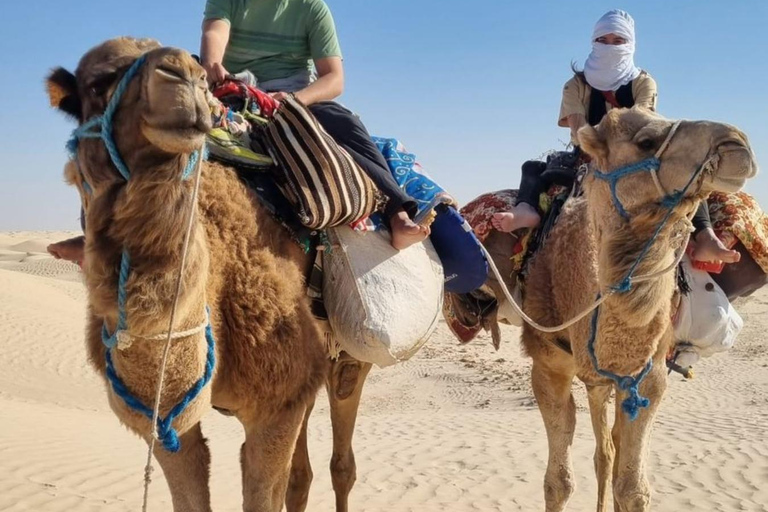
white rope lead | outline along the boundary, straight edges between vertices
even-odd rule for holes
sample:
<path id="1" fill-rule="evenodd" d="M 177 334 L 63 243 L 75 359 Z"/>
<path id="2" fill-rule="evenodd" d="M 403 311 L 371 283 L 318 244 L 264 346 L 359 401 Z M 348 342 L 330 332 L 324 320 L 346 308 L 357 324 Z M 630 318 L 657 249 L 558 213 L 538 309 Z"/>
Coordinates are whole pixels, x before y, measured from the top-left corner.
<path id="1" fill-rule="evenodd" d="M 177 278 L 176 288 L 173 299 L 170 319 L 160 370 L 152 419 L 152 432 L 144 474 L 144 490 L 142 512 L 148 512 L 148 494 L 152 471 L 152 459 L 155 443 L 158 439 L 157 426 L 163 384 L 171 342 L 174 336 L 174 326 L 178 303 L 182 288 L 184 271 L 194 222 L 197 200 L 201 179 L 202 162 L 205 148 L 201 147 L 196 167 L 193 193 L 190 200 L 189 215 L 182 250 L 182 258 Z"/>
<path id="2" fill-rule="evenodd" d="M 571 319 L 564 323 L 556 326 L 544 326 L 538 323 L 525 313 L 520 305 L 515 301 L 505 283 L 489 252 L 481 242 L 480 247 L 488 262 L 491 270 L 496 279 L 499 283 L 506 299 L 523 321 L 538 330 L 545 333 L 553 333 L 561 331 L 568 328 L 584 318 L 592 312 L 617 291 L 612 289 L 608 290 L 602 297 L 586 309 Z M 690 238 L 690 233 L 687 233 L 679 253 L 672 264 L 659 271 L 644 275 L 633 277 L 631 281 L 633 285 L 656 279 L 673 270 L 678 266 L 685 254 L 685 249 Z M 468 224 L 465 220 L 466 228 Z"/>

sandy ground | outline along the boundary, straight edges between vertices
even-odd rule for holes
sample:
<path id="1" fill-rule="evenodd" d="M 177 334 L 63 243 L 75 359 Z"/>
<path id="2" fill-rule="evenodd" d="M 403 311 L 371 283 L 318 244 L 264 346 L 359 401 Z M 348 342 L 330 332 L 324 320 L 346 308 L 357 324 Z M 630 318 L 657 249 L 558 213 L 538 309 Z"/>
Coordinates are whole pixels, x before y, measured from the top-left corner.
<path id="1" fill-rule="evenodd" d="M 354 438 L 359 476 L 351 498 L 352 511 L 492 511 L 543 510 L 542 484 L 547 454 L 545 434 L 528 382 L 529 362 L 520 355 L 517 329 L 505 329 L 502 349 L 495 353 L 487 336 L 470 346 L 459 346 L 443 324 L 428 345 L 411 362 L 370 373 Z M 140 511 L 145 445 L 120 425 L 107 406 L 103 383 L 86 363 L 83 339 L 85 293 L 77 267 L 44 255 L 46 243 L 71 234 L 47 232 L 0 232 L 0 457 L 0 511 Z M 649 470 L 656 511 L 768 511 L 768 290 L 736 304 L 747 325 L 733 350 L 697 364 L 697 379 L 687 382 L 672 376 L 653 437 Z M 214 510 L 241 510 L 238 448 L 244 437 L 237 421 L 212 412 L 203 421 L 213 451 L 212 485 Z M 331 447 L 331 432 L 325 395 L 320 395 L 308 436 L 315 475 L 309 511 L 333 511 L 333 496 L 328 469 Z M 577 384 L 578 424 L 573 452 L 578 489 L 568 508 L 573 511 L 594 510 L 596 487 L 592 466 L 593 441 L 583 389 Z M 157 472 L 151 491 L 150 511 L 170 511 L 170 499 L 161 475 Z"/>

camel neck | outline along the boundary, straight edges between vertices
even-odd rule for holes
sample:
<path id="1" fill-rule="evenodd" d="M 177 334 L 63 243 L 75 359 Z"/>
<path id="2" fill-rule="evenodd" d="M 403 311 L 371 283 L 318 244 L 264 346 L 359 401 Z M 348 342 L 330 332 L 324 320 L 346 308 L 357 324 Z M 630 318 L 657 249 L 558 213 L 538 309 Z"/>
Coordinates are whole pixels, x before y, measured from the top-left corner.
<path id="1" fill-rule="evenodd" d="M 631 222 L 611 224 L 598 231 L 598 279 L 601 290 L 607 290 L 620 285 L 631 272 L 633 276 L 647 275 L 659 272 L 673 264 L 676 252 L 683 241 L 687 224 L 683 216 L 675 214 L 660 231 L 651 245 L 647 245 L 655 234 L 661 218 L 657 211 L 636 216 Z M 608 302 L 608 307 L 623 310 L 616 312 L 634 326 L 647 325 L 661 308 L 667 311 L 674 288 L 674 272 L 670 272 L 652 280 L 640 283 L 632 283 L 631 290 L 615 294 Z"/>
<path id="2" fill-rule="evenodd" d="M 116 195 L 107 239 L 95 241 L 95 248 L 105 247 L 101 260 L 94 261 L 89 276 L 89 287 L 99 289 L 103 276 L 116 270 L 115 258 L 120 260 L 120 276 L 127 267 L 127 277 L 120 277 L 117 293 L 108 300 L 125 295 L 124 305 L 118 304 L 118 311 L 127 316 L 127 326 L 117 326 L 139 336 L 165 332 L 177 286 L 177 278 L 184 254 L 184 241 L 189 223 L 190 207 L 195 209 L 189 246 L 186 251 L 183 280 L 184 286 L 179 302 L 178 325 L 188 328 L 201 322 L 202 309 L 205 305 L 205 289 L 207 281 L 208 255 L 204 245 L 205 236 L 196 216 L 197 204 L 193 202 L 193 180 L 166 179 L 169 175 L 177 174 L 186 162 L 179 158 L 154 167 L 133 166 L 131 178 Z M 115 326 L 110 322 L 108 332 L 114 332 Z M 147 309 L 147 300 L 152 297 L 151 308 Z"/>
<path id="3" fill-rule="evenodd" d="M 136 169 L 115 206 L 114 231 L 125 249 L 131 254 L 132 261 L 138 262 L 142 259 L 151 258 L 156 265 L 166 259 L 171 263 L 177 263 L 187 224 L 193 189 L 193 180 L 181 180 L 181 174 L 187 162 L 188 156 L 175 156 L 161 159 L 155 158 L 144 158 L 151 163 L 142 165 L 141 158 L 131 163 L 132 169 Z"/>

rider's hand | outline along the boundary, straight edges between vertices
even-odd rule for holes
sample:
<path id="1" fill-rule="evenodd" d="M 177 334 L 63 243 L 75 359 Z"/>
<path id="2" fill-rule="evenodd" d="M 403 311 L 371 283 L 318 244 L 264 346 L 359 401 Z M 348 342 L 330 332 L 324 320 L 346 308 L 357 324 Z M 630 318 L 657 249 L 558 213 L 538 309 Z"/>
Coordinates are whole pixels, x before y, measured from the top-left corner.
<path id="1" fill-rule="evenodd" d="M 208 83 L 212 85 L 218 84 L 224 81 L 229 75 L 229 73 L 224 67 L 221 63 L 209 63 L 203 65 L 206 71 Z"/>
<path id="2" fill-rule="evenodd" d="M 279 102 L 283 101 L 288 97 L 288 93 L 284 92 L 275 92 L 273 93 L 269 93 L 270 96 L 275 100 Z"/>

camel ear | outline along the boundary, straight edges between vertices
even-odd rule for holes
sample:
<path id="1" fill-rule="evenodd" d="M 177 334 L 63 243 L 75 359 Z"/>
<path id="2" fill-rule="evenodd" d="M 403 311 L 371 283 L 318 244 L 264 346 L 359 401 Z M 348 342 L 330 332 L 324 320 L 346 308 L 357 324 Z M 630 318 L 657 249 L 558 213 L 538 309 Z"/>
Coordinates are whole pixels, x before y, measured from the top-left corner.
<path id="1" fill-rule="evenodd" d="M 577 133 L 581 149 L 597 160 L 605 160 L 608 155 L 608 147 L 606 141 L 596 129 L 590 125 L 586 125 L 580 129 Z"/>
<path id="2" fill-rule="evenodd" d="M 81 104 L 77 91 L 77 84 L 75 76 L 70 72 L 60 67 L 53 70 L 48 77 L 46 81 L 47 90 L 51 106 L 60 110 L 79 121 L 82 113 Z"/>

